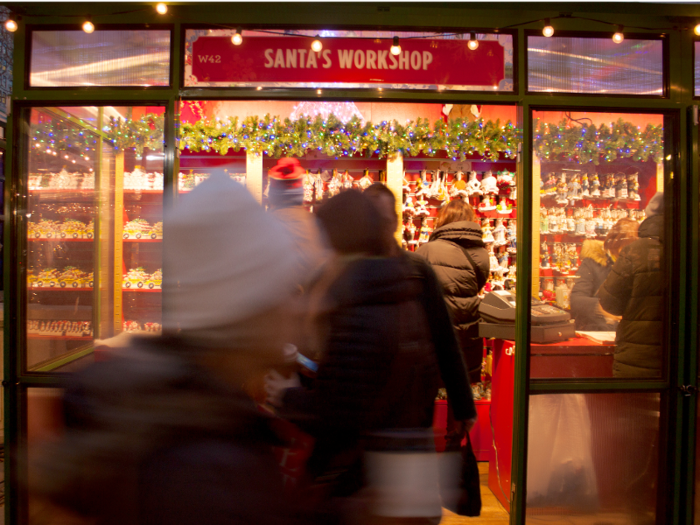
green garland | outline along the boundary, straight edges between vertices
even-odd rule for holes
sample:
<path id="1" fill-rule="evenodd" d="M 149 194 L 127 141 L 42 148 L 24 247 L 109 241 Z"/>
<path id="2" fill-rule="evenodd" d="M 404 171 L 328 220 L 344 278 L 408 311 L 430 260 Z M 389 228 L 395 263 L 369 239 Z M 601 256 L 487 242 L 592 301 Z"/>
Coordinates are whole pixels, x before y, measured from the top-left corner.
<path id="1" fill-rule="evenodd" d="M 262 118 L 251 116 L 241 122 L 233 116 L 225 120 L 201 120 L 195 123 L 181 123 L 179 149 L 194 151 L 214 151 L 224 155 L 230 150 L 237 151 L 243 149 L 259 154 L 264 153 L 272 157 L 293 156 L 299 157 L 315 150 L 334 157 L 361 154 L 376 154 L 381 158 L 401 153 L 405 156 L 414 156 L 421 153 L 432 157 L 441 150 L 446 150 L 451 157 L 464 160 L 467 155 L 478 154 L 496 161 L 501 152 L 510 158 L 516 157 L 519 131 L 509 122 L 503 126 L 499 122 L 469 121 L 462 119 L 451 120 L 447 123 L 439 119 L 432 127 L 427 119 L 422 119 L 402 125 L 396 121 L 384 121 L 378 124 L 363 123 L 355 116 L 345 124 L 332 114 L 325 120 L 320 115 L 312 119 L 304 117 L 294 121 L 268 115 Z"/>
<path id="2" fill-rule="evenodd" d="M 430 157 L 444 150 L 454 159 L 464 160 L 468 155 L 476 154 L 491 160 L 497 160 L 500 154 L 513 159 L 516 155 L 521 132 L 509 121 L 504 126 L 498 121 L 454 119 L 445 122 L 439 119 L 432 126 L 426 118 L 401 124 L 396 121 L 364 124 L 356 116 L 345 124 L 332 114 L 325 120 L 320 116 L 292 121 L 267 115 L 263 118 L 252 116 L 241 121 L 233 117 L 223 120 L 206 120 L 180 124 L 178 146 L 180 150 L 217 152 L 224 156 L 229 150 L 238 151 L 242 149 L 277 158 L 284 156 L 300 157 L 311 151 L 318 151 L 333 157 L 353 155 L 374 154 L 382 158 L 400 153 L 406 156 L 425 155 Z M 573 125 L 564 119 L 558 125 L 545 123 L 537 119 L 535 123 L 534 151 L 542 159 L 596 164 L 621 158 L 645 161 L 651 159 L 658 163 L 663 157 L 663 126 L 647 125 L 644 130 L 620 119 L 610 127 L 606 125 Z M 82 154 L 95 150 L 100 135 L 117 150 L 132 148 L 141 156 L 145 148 L 159 151 L 163 146 L 164 115 L 148 114 L 137 120 L 110 118 L 101 131 L 74 127 L 56 126 L 51 122 L 34 124 L 33 146 L 41 152 L 45 149 L 75 151 Z"/>
<path id="3" fill-rule="evenodd" d="M 636 161 L 646 161 L 650 159 L 658 163 L 663 158 L 663 127 L 649 124 L 644 130 L 620 119 L 610 127 L 605 124 L 598 125 L 571 125 L 570 121 L 562 120 L 558 125 L 541 122 L 538 118 L 535 122 L 534 149 L 537 155 L 543 160 L 576 162 L 580 164 L 593 163 L 597 165 L 602 160 L 610 162 L 620 158 L 629 158 Z"/>
<path id="4" fill-rule="evenodd" d="M 42 151 L 48 149 L 58 151 L 70 151 L 84 154 L 96 150 L 100 136 L 117 150 L 124 150 L 130 148 L 134 148 L 140 157 L 145 149 L 162 150 L 164 137 L 163 133 L 164 115 L 147 114 L 138 120 L 123 119 L 110 117 L 101 131 L 84 124 L 80 127 L 63 120 L 59 126 L 50 121 L 34 124 L 33 144 L 33 148 Z"/>

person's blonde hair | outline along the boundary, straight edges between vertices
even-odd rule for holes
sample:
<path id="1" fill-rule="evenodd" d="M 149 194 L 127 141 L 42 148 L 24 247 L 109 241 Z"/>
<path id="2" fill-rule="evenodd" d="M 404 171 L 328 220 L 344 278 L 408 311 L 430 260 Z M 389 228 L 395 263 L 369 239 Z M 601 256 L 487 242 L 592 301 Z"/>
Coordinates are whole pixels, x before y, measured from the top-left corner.
<path id="1" fill-rule="evenodd" d="M 444 206 L 439 210 L 435 226 L 436 229 L 450 223 L 462 221 L 467 221 L 476 222 L 476 215 L 473 209 L 469 203 L 461 199 L 454 199 Z"/>

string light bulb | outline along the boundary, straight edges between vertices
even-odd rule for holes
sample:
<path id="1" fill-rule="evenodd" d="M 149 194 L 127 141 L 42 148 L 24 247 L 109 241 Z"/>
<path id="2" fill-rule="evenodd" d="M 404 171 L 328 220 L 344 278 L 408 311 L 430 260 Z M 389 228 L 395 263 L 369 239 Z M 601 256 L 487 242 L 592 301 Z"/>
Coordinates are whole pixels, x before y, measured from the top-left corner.
<path id="1" fill-rule="evenodd" d="M 323 49 L 323 45 L 318 34 L 314 39 L 311 44 L 311 49 L 315 52 L 319 53 Z"/>
<path id="2" fill-rule="evenodd" d="M 161 2 L 156 5 L 156 10 L 159 14 L 163 15 L 167 13 L 168 8 L 166 4 Z"/>
<path id="3" fill-rule="evenodd" d="M 6 30 L 13 33 L 13 32 L 17 31 L 18 27 L 18 23 L 13 19 L 12 18 L 8 18 L 5 22 L 4 26 Z"/>
<path id="4" fill-rule="evenodd" d="M 545 26 L 542 31 L 543 36 L 548 38 L 553 36 L 554 32 L 554 28 L 551 24 L 549 19 L 545 19 Z"/>
<path id="5" fill-rule="evenodd" d="M 700 36 L 700 23 L 698 23 L 694 28 L 694 33 L 699 36 Z"/>
<path id="6" fill-rule="evenodd" d="M 471 51 L 475 50 L 479 47 L 479 43 L 474 32 L 470 32 L 470 38 L 468 42 L 468 47 Z"/>
<path id="7" fill-rule="evenodd" d="M 614 34 L 612 38 L 613 42 L 617 44 L 623 43 L 624 39 L 623 30 L 623 26 L 617 26 L 617 30 Z"/>
<path id="8" fill-rule="evenodd" d="M 90 34 L 94 32 L 95 28 L 94 24 L 89 20 L 87 20 L 83 23 L 82 28 L 84 32 Z"/>
<path id="9" fill-rule="evenodd" d="M 238 28 L 234 30 L 234 33 L 231 38 L 232 43 L 237 46 L 242 44 L 243 39 L 242 34 L 242 29 Z"/>
<path id="10" fill-rule="evenodd" d="M 390 49 L 391 54 L 395 56 L 400 55 L 401 53 L 401 47 L 399 42 L 399 38 L 398 36 L 394 36 L 392 41 L 392 45 Z"/>

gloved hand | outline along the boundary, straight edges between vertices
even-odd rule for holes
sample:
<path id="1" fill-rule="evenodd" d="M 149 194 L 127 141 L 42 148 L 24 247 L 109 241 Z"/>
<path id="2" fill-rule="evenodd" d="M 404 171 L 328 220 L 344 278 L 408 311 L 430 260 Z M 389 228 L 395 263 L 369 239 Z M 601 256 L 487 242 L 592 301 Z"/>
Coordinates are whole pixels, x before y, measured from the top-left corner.
<path id="1" fill-rule="evenodd" d="M 265 377 L 265 390 L 267 394 L 267 398 L 266 401 L 273 406 L 281 407 L 285 390 L 287 389 L 301 386 L 298 374 L 293 372 L 289 377 L 286 377 L 275 370 L 271 370 Z"/>

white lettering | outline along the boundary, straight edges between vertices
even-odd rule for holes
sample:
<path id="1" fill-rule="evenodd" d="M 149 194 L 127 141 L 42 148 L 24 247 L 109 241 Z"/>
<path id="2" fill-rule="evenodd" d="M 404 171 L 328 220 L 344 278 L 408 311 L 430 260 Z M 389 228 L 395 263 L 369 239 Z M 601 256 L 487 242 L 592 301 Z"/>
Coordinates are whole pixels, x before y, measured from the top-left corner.
<path id="1" fill-rule="evenodd" d="M 285 67 L 284 62 L 284 57 L 282 49 L 277 49 L 274 65 L 275 68 L 281 67 L 283 68 Z"/>
<path id="2" fill-rule="evenodd" d="M 344 69 L 352 67 L 353 55 L 353 50 L 338 50 L 338 55 L 340 67 Z"/>
<path id="3" fill-rule="evenodd" d="M 390 60 L 391 64 L 388 68 L 393 70 L 398 68 L 398 62 L 395 55 L 391 54 L 387 56 Z"/>
<path id="4" fill-rule="evenodd" d="M 296 68 L 297 66 L 297 53 L 295 49 L 287 49 L 286 52 L 286 63 L 285 67 L 288 68 Z"/>
<path id="5" fill-rule="evenodd" d="M 365 56 L 364 51 L 360 50 L 356 50 L 355 53 L 354 62 L 354 66 L 358 69 L 363 69 L 365 65 Z"/>
<path id="6" fill-rule="evenodd" d="M 421 67 L 421 53 L 417 51 L 413 51 L 411 54 L 411 68 L 415 70 L 419 70 Z"/>
<path id="7" fill-rule="evenodd" d="M 305 66 L 305 56 L 307 52 L 308 51 L 304 49 L 300 49 L 298 50 L 299 56 L 299 63 L 301 68 L 304 68 Z"/>
<path id="8" fill-rule="evenodd" d="M 317 68 L 317 64 L 316 57 L 317 53 L 312 51 L 308 53 L 308 57 L 306 65 L 307 68 Z"/>
<path id="9" fill-rule="evenodd" d="M 376 52 L 372 50 L 368 50 L 366 53 L 367 67 L 367 69 L 376 69 L 376 62 L 377 54 Z"/>
<path id="10" fill-rule="evenodd" d="M 323 50 L 322 54 L 324 61 L 323 68 L 329 68 L 332 66 L 332 62 L 330 58 L 331 51 L 329 50 Z"/>
<path id="11" fill-rule="evenodd" d="M 433 59 L 433 54 L 428 51 L 423 51 L 423 70 L 426 70 L 429 64 L 432 63 Z"/>
<path id="12" fill-rule="evenodd" d="M 199 58 L 199 62 L 202 63 L 202 62 L 206 63 L 208 59 L 208 56 L 206 55 L 199 55 L 198 58 Z"/>
<path id="13" fill-rule="evenodd" d="M 380 69 L 388 69 L 388 66 L 386 60 L 388 54 L 388 50 L 382 50 L 377 53 L 377 61 L 378 63 L 377 68 Z"/>
<path id="14" fill-rule="evenodd" d="M 264 53 L 266 60 L 265 64 L 264 65 L 265 68 L 269 68 L 273 67 L 274 62 L 272 57 L 273 51 L 273 49 L 266 49 Z"/>
<path id="15" fill-rule="evenodd" d="M 409 51 L 405 51 L 399 55 L 399 69 L 403 70 L 404 69 L 408 70 L 409 69 L 410 57 L 410 53 Z"/>

